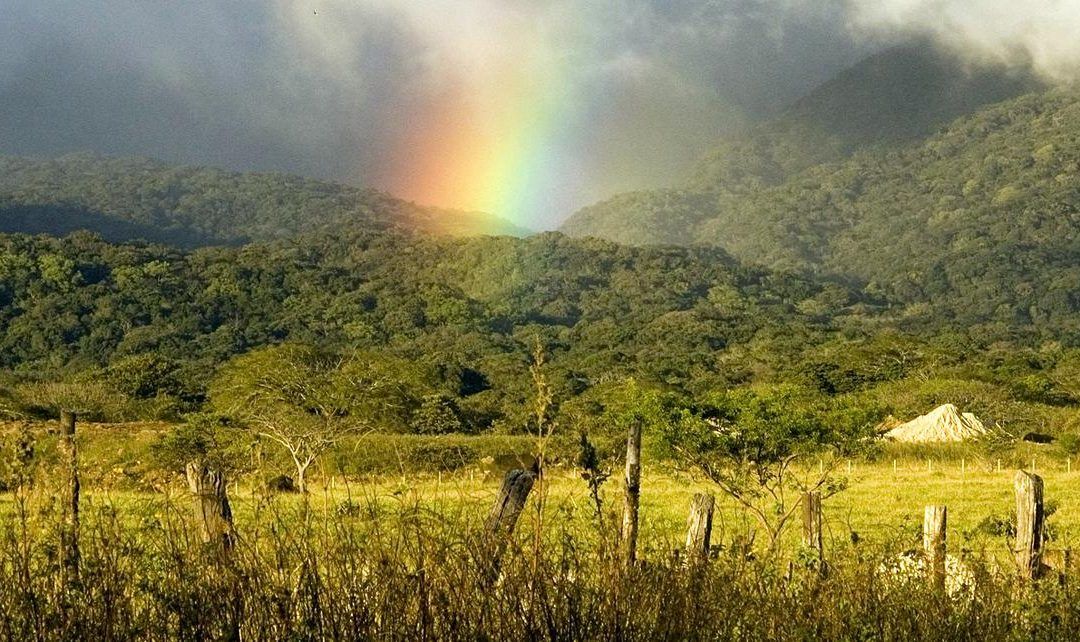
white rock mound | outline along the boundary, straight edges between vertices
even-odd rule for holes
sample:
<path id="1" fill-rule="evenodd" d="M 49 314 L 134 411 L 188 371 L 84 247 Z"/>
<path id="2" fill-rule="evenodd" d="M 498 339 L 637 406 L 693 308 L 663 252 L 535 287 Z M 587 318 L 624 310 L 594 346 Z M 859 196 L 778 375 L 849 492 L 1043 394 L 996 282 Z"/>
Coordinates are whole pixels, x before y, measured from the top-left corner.
<path id="1" fill-rule="evenodd" d="M 918 443 L 932 443 L 959 442 L 977 439 L 984 436 L 989 432 L 983 423 L 972 413 L 961 413 L 954 404 L 945 404 L 926 414 L 893 428 L 884 434 L 885 438 L 901 442 Z"/>

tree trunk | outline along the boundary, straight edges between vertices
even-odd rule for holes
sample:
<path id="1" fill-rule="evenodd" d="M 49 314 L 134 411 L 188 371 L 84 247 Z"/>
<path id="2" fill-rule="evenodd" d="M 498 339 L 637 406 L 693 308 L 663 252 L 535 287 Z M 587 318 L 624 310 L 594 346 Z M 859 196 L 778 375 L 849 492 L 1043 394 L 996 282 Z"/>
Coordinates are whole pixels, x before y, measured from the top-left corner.
<path id="1" fill-rule="evenodd" d="M 199 524 L 202 541 L 206 544 L 215 546 L 223 553 L 229 553 L 235 545 L 235 533 L 230 504 L 228 498 L 225 476 L 219 471 L 212 469 L 203 463 L 189 462 L 186 467 L 186 476 L 189 487 L 195 497 L 194 510 L 196 519 Z"/>
<path id="2" fill-rule="evenodd" d="M 306 472 L 310 464 L 301 463 L 299 460 L 294 460 L 296 465 L 297 473 L 297 478 L 296 483 L 298 492 L 305 498 L 307 497 L 307 491 Z"/>

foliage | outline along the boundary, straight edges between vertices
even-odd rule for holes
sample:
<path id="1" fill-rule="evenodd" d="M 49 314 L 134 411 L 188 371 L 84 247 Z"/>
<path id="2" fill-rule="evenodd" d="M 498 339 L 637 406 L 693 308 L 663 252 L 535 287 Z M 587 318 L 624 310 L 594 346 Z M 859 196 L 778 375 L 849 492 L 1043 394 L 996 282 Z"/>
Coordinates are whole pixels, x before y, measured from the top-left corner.
<path id="1" fill-rule="evenodd" d="M 827 496 L 840 488 L 828 469 L 801 479 L 791 468 L 798 456 L 830 450 L 838 454 L 848 454 L 867 442 L 881 416 L 877 409 L 815 398 L 804 391 L 787 386 L 727 391 L 710 397 L 696 408 L 682 410 L 660 425 L 664 442 L 679 458 L 699 471 L 752 513 L 769 536 L 769 551 L 774 550 L 787 523 L 799 505 L 799 499 L 791 494 L 825 489 Z"/>
<path id="2" fill-rule="evenodd" d="M 306 470 L 324 453 L 348 435 L 369 430 L 385 417 L 395 412 L 409 412 L 412 401 L 406 383 L 390 374 L 391 369 L 400 365 L 376 360 L 369 355 L 353 352 L 342 354 L 324 351 L 310 346 L 290 343 L 263 348 L 238 357 L 225 366 L 211 386 L 211 401 L 219 411 L 248 424 L 260 435 L 286 448 L 296 467 L 298 489 L 306 491 Z"/>
<path id="3" fill-rule="evenodd" d="M 158 467 L 180 474 L 189 462 L 198 462 L 230 476 L 240 472 L 250 470 L 250 447 L 253 441 L 225 417 L 211 413 L 195 413 L 185 417 L 184 421 L 159 436 L 156 442 L 151 445 L 150 454 Z"/>
<path id="4" fill-rule="evenodd" d="M 432 394 L 423 396 L 418 407 L 412 416 L 411 423 L 414 431 L 420 434 L 445 434 L 465 431 L 465 425 L 461 415 L 461 411 L 454 398 L 446 394 Z"/>

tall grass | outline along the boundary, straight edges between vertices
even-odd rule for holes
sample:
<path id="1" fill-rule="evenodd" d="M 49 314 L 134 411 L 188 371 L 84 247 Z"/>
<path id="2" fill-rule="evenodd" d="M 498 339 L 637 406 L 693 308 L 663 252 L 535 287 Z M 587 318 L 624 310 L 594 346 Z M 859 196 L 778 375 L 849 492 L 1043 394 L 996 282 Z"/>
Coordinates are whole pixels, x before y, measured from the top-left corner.
<path id="1" fill-rule="evenodd" d="M 1074 584 L 1044 581 L 1035 589 L 1018 585 L 1010 572 L 976 559 L 969 564 L 976 580 L 971 588 L 951 596 L 935 593 L 921 577 L 903 578 L 880 570 L 893 553 L 887 548 L 851 546 L 833 553 L 825 576 L 800 563 L 798 554 L 763 560 L 724 541 L 708 563 L 687 566 L 672 554 L 673 542 L 643 534 L 642 563 L 631 567 L 622 565 L 606 524 L 562 518 L 555 510 L 542 521 L 526 515 L 494 578 L 490 575 L 492 542 L 477 526 L 481 520 L 464 508 L 434 507 L 405 497 L 392 507 L 358 496 L 325 510 L 301 510 L 287 499 L 266 498 L 242 526 L 237 547 L 228 555 L 208 550 L 196 536 L 184 497 L 140 503 L 94 503 L 83 513 L 81 581 L 71 586 L 62 582 L 56 545 L 59 516 L 47 492 L 31 496 L 18 494 L 0 529 L 0 638 L 12 640 L 222 640 L 505 640 L 768 640 L 1031 640 L 1068 638 L 1080 623 L 1080 601 Z M 532 530 L 544 524 L 541 538 Z"/>

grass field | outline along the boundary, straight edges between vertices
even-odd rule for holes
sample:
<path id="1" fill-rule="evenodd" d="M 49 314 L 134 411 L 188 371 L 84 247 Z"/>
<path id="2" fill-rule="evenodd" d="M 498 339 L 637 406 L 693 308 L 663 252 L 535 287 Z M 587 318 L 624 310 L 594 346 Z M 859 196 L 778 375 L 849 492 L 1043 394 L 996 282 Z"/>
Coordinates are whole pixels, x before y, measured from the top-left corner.
<path id="1" fill-rule="evenodd" d="M 871 462 L 858 460 L 839 465 L 835 474 L 847 480 L 846 488 L 823 502 L 826 545 L 843 548 L 854 539 L 877 545 L 916 546 L 919 541 L 923 508 L 929 504 L 943 504 L 949 507 L 949 544 L 975 550 L 1006 551 L 1005 539 L 978 527 L 989 518 L 1009 519 L 1015 502 L 1011 483 L 1016 469 L 1003 460 L 1000 470 L 994 460 L 918 459 L 909 457 Z M 407 505 L 479 525 L 490 508 L 501 482 L 500 473 L 470 469 L 439 474 L 423 473 L 368 475 L 356 481 L 340 477 L 315 478 L 309 503 L 314 513 L 328 518 L 360 509 L 391 512 Z M 756 525 L 736 503 L 707 482 L 665 465 L 644 470 L 641 499 L 641 536 L 654 547 L 676 546 L 685 533 L 687 513 L 694 492 L 711 492 L 718 497 L 713 539 L 719 543 L 748 534 Z M 1035 460 L 1036 471 L 1044 479 L 1047 504 L 1054 511 L 1048 521 L 1055 546 L 1071 547 L 1080 535 L 1080 470 L 1070 470 L 1063 458 L 1043 456 Z M 184 511 L 189 501 L 186 489 L 176 480 L 158 493 L 88 487 L 83 492 L 87 507 L 108 506 L 133 518 L 170 506 Z M 545 520 L 564 520 L 572 525 L 592 519 L 592 507 L 586 485 L 573 470 L 555 469 L 546 476 Z M 257 512 L 268 507 L 265 493 L 239 483 L 229 491 L 240 534 Z M 622 484 L 617 470 L 602 491 L 606 510 L 613 513 L 621 507 Z M 293 510 L 301 501 L 294 495 L 280 495 L 270 502 L 276 509 Z M 0 494 L 0 511 L 10 514 L 12 494 Z M 788 534 L 788 543 L 795 544 L 799 528 L 796 522 Z M 534 519 L 533 511 L 527 511 L 523 520 Z"/>
<path id="2" fill-rule="evenodd" d="M 94 471 L 83 491 L 80 579 L 66 582 L 57 547 L 60 518 L 52 468 L 42 467 L 32 490 L 0 494 L 0 639 L 242 639 L 265 640 L 394 639 L 849 639 L 853 640 L 910 639 L 1057 639 L 1080 623 L 1076 583 L 1044 582 L 1035 601 L 1024 596 L 1009 565 L 1007 537 L 979 524 L 1009 522 L 1013 505 L 1012 476 L 1021 461 L 1044 477 L 1054 547 L 1070 547 L 1080 531 L 1080 481 L 1060 452 L 1032 449 L 989 454 L 970 448 L 880 451 L 872 458 L 840 462 L 836 472 L 847 479 L 846 489 L 824 501 L 827 573 L 820 574 L 800 556 L 798 521 L 789 529 L 778 556 L 746 555 L 743 547 L 755 525 L 731 499 L 666 461 L 646 466 L 642 485 L 640 564 L 625 567 L 615 552 L 623 490 L 618 469 L 603 489 L 606 519 L 597 523 L 586 484 L 567 463 L 551 468 L 530 497 L 512 541 L 492 571 L 492 541 L 482 527 L 501 483 L 501 472 L 471 465 L 444 473 L 400 472 L 347 476 L 316 473 L 306 502 L 296 494 L 270 495 L 248 477 L 229 487 L 239 543 L 225 558 L 197 537 L 193 497 L 176 476 L 131 480 L 153 429 L 146 427 L 125 442 L 85 441 L 81 456 Z M 920 575 L 915 581 L 883 579 L 882 563 L 918 547 L 923 507 L 934 502 L 949 506 L 949 549 L 968 549 L 975 586 L 958 596 L 935 593 Z M 714 524 L 715 559 L 701 568 L 676 561 L 671 550 L 682 547 L 691 497 L 696 492 L 716 492 L 720 504 Z M 805 474 L 816 474 L 817 460 L 802 461 Z"/>

